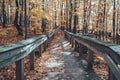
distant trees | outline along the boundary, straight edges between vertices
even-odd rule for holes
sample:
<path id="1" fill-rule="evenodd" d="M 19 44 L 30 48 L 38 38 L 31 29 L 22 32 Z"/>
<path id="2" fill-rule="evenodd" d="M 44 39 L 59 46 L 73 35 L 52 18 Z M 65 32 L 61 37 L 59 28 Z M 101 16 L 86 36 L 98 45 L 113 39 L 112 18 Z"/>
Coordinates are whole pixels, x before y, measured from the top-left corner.
<path id="1" fill-rule="evenodd" d="M 19 36 L 20 35 L 23 35 L 25 32 L 27 35 L 27 31 L 30 30 L 30 31 L 34 29 L 38 30 L 45 33 L 47 30 L 51 30 L 49 28 L 53 29 L 58 28 L 58 25 L 61 28 L 65 28 L 66 30 L 71 31 L 75 33 L 79 30 L 83 31 L 84 34 L 86 34 L 90 31 L 88 30 L 93 30 L 98 34 L 98 38 L 101 39 L 102 36 L 103 40 L 108 36 L 106 35 L 101 36 L 101 34 L 105 34 L 111 32 L 112 34 L 110 35 L 114 38 L 119 34 L 120 30 L 120 15 L 119 17 L 120 9 L 120 1 L 118 0 L 0 0 L 0 21 L 0 25 L 4 28 L 8 25 L 14 25 L 18 31 Z M 29 28 L 28 26 L 29 23 Z"/>

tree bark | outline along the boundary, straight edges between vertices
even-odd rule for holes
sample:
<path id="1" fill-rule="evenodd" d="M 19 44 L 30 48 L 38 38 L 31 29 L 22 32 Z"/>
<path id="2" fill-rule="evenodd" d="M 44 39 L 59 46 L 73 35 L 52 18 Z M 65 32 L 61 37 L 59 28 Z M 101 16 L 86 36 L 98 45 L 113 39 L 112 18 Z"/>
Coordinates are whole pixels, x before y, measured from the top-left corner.
<path id="1" fill-rule="evenodd" d="M 19 15 L 20 11 L 19 10 L 19 1 L 18 0 L 14 1 L 16 2 L 16 8 L 17 6 L 16 11 L 15 17 L 14 24 L 15 25 L 18 32 L 18 35 L 23 35 L 23 31 L 19 23 L 19 17 L 20 19 Z"/>
<path id="2" fill-rule="evenodd" d="M 72 29 L 71 31 L 72 27 L 72 20 L 73 14 L 72 13 L 73 7 L 72 0 L 70 0 L 70 10 L 69 15 L 70 13 L 69 25 L 69 30 L 71 33 Z"/>
<path id="3" fill-rule="evenodd" d="M 68 20 L 69 22 L 68 17 L 69 13 L 68 12 L 68 0 L 66 0 L 66 30 L 68 30 L 68 25 L 69 23 Z"/>
<path id="4" fill-rule="evenodd" d="M 25 28 L 25 39 L 27 39 L 27 5 L 26 0 L 24 0 L 24 9 L 25 15 L 24 13 L 25 17 L 25 22 L 24 20 Z"/>
<path id="5" fill-rule="evenodd" d="M 114 0 L 114 4 L 113 11 L 113 43 L 115 43 L 115 21 L 116 17 L 115 19 L 116 11 L 116 0 Z"/>
<path id="6" fill-rule="evenodd" d="M 6 19 L 5 6 L 5 0 L 2 0 L 2 19 L 3 17 L 2 26 L 5 27 L 6 25 Z"/>

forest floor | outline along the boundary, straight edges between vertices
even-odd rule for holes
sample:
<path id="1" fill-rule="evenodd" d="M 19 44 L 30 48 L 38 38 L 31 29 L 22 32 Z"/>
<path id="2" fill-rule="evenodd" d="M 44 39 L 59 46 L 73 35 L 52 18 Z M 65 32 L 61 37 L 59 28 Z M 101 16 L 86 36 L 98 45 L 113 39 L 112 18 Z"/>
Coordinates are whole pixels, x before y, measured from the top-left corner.
<path id="1" fill-rule="evenodd" d="M 4 45 L 12 43 L 23 40 L 24 39 L 23 36 L 18 36 L 18 32 L 16 28 L 12 25 L 10 25 L 5 28 L 0 27 L 0 45 Z"/>
<path id="2" fill-rule="evenodd" d="M 42 55 L 40 58 L 40 56 L 36 56 L 35 59 L 35 68 L 34 70 L 30 70 L 29 67 L 30 66 L 29 61 L 29 57 L 28 55 L 25 59 L 25 71 L 24 76 L 25 74 L 25 80 L 107 80 L 107 74 L 108 76 L 107 70 L 108 72 L 107 66 L 104 61 L 101 60 L 101 61 L 96 58 L 95 57 L 94 63 L 93 70 L 90 70 L 92 71 L 86 69 L 86 64 L 87 64 L 86 60 L 82 59 L 80 59 L 77 55 L 78 53 L 74 51 L 74 50 L 71 46 L 68 41 L 65 40 L 63 36 L 56 36 L 52 41 L 47 49 Z M 16 79 L 15 74 L 15 65 L 14 63 L 10 65 L 9 65 L 4 68 L 0 70 L 0 80 L 14 80 Z"/>
<path id="3" fill-rule="evenodd" d="M 18 32 L 15 26 L 13 25 L 9 25 L 7 26 L 4 28 L 3 29 L 0 25 L 0 46 L 3 45 L 14 43 L 22 40 L 25 39 L 25 30 L 23 27 L 23 35 L 18 35 Z M 27 32 L 28 32 L 27 36 L 29 37 L 29 35 L 34 34 L 45 34 L 41 32 L 43 31 L 40 29 L 39 28 L 34 30 L 35 29 L 28 28 Z M 53 30 L 51 29 L 46 29 L 46 32 L 50 32 Z"/>

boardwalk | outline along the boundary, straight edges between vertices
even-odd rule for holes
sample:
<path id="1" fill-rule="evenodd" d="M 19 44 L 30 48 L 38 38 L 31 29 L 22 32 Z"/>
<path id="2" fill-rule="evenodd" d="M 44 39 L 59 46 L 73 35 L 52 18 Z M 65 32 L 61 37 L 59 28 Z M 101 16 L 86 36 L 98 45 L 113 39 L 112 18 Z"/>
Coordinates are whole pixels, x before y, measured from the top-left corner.
<path id="1" fill-rule="evenodd" d="M 24 76 L 25 80 L 107 80 L 104 78 L 99 76 L 101 75 L 96 75 L 94 71 L 87 70 L 87 61 L 83 59 L 82 59 L 77 55 L 80 53 L 75 52 L 70 43 L 65 39 L 63 35 L 58 35 L 54 37 L 54 38 L 50 43 L 47 49 L 43 52 L 41 58 L 40 55 L 36 55 L 35 60 L 35 66 L 34 70 L 30 70 L 29 66 L 30 60 L 29 62 L 30 57 L 28 56 L 24 59 L 25 61 L 25 69 Z M 0 80 L 14 80 L 16 79 L 15 74 L 15 64 L 10 64 L 12 65 L 7 66 L 1 70 L 0 75 Z"/>
<path id="2" fill-rule="evenodd" d="M 49 47 L 48 50 L 51 57 L 50 57 L 45 65 L 46 69 L 50 70 L 50 72 L 48 72 L 46 77 L 42 78 L 42 80 L 98 80 L 97 76 L 95 76 L 95 74 L 93 75 L 92 71 L 90 75 L 88 71 L 86 71 L 86 67 L 87 63 L 86 61 L 81 59 L 78 56 L 77 58 L 78 53 L 76 52 L 74 52 L 74 51 L 71 47 L 70 43 L 67 41 L 61 36 L 59 37 L 55 37 L 55 39 L 51 42 L 50 46 L 51 46 L 53 47 Z M 94 78 L 95 79 L 90 79 L 93 78 L 94 75 Z"/>

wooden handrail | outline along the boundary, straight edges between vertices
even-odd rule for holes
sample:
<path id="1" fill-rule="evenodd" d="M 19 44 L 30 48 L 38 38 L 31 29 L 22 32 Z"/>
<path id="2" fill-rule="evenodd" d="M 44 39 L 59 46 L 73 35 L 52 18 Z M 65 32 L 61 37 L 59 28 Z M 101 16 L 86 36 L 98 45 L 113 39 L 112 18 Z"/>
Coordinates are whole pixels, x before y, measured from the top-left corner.
<path id="1" fill-rule="evenodd" d="M 0 68 L 1 68 L 7 65 L 17 61 L 25 57 L 32 52 L 35 48 L 44 43 L 47 39 L 46 35 L 40 35 L 40 36 L 32 38 L 25 40 L 12 44 L 4 46 L 0 46 Z"/>
<path id="2" fill-rule="evenodd" d="M 34 59 L 34 52 L 33 54 L 34 50 L 38 47 L 41 48 L 41 46 L 45 49 L 47 47 L 48 43 L 48 41 L 50 41 L 54 35 L 58 30 L 53 30 L 55 31 L 46 34 L 34 36 L 34 37 L 24 40 L 22 40 L 22 41 L 11 44 L 5 45 L 4 46 L 0 46 L 0 69 L 1 69 L 6 66 L 15 62 L 16 64 L 16 79 L 19 80 L 24 80 L 24 58 L 30 54 L 31 56 L 32 54 L 31 59 L 32 57 L 31 61 L 35 61 L 33 59 Z M 31 63 L 32 67 L 34 65 L 33 63 L 35 62 L 31 62 L 32 64 Z M 40 52 L 42 52 L 41 50 Z"/>
<path id="3" fill-rule="evenodd" d="M 98 40 L 97 39 L 82 35 L 73 34 L 73 33 L 67 31 L 63 31 L 65 32 L 65 36 L 66 36 L 68 40 L 70 40 L 71 43 L 75 46 L 80 44 L 81 45 L 87 47 L 87 49 L 92 51 L 93 52 L 97 53 L 98 54 L 103 58 L 105 58 L 103 59 L 107 62 L 108 66 L 117 80 L 120 80 L 120 68 L 118 66 L 120 63 L 120 45 L 113 44 L 109 42 L 106 42 Z M 77 42 L 77 44 L 74 43 Z M 112 80 L 111 78 L 110 80 Z M 75 42 L 72 42 L 73 41 Z"/>

